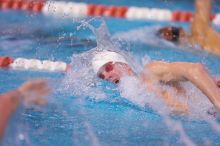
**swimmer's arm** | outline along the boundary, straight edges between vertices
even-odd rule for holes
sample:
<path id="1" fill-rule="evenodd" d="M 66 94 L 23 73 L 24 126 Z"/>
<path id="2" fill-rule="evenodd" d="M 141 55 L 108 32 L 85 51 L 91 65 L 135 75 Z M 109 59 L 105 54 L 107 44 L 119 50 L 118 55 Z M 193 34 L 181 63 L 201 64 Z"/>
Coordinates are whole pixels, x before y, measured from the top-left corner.
<path id="1" fill-rule="evenodd" d="M 206 38 L 204 38 L 205 32 L 209 27 L 211 12 L 211 0 L 196 0 L 195 3 L 196 10 L 195 11 L 194 17 L 192 22 L 191 33 L 191 37 L 192 41 L 201 41 Z"/>
<path id="2" fill-rule="evenodd" d="M 150 71 L 157 79 L 157 80 L 161 81 L 165 83 L 172 82 L 181 81 L 185 81 L 185 78 L 181 75 L 181 71 L 179 74 L 179 69 L 178 71 L 174 65 L 173 64 L 175 63 L 171 63 L 163 61 L 155 61 L 145 65 L 145 70 Z M 180 66 L 179 66 L 180 68 L 182 67 Z"/>
<path id="3" fill-rule="evenodd" d="M 0 94 L 0 142 L 3 135 L 5 129 L 7 125 L 9 119 L 12 114 L 16 109 L 20 101 L 20 97 L 21 97 L 19 92 L 16 90 L 3 94 Z"/>
<path id="4" fill-rule="evenodd" d="M 159 88 L 158 88 L 156 84 L 158 83 L 156 79 L 153 77 L 147 76 L 143 74 L 142 76 L 142 80 L 143 80 L 145 84 L 148 89 L 149 90 L 155 93 L 158 97 L 162 98 L 166 105 L 167 105 L 172 108 L 172 110 L 176 113 L 188 113 L 189 109 L 188 110 L 188 105 L 183 103 L 183 102 L 178 101 L 177 99 L 173 97 L 170 93 L 164 90 L 162 90 Z"/>
<path id="5" fill-rule="evenodd" d="M 196 63 L 178 62 L 170 63 L 158 61 L 150 64 L 146 66 L 145 67 L 149 69 L 157 76 L 159 80 L 166 82 L 173 81 L 182 81 L 187 80 L 191 82 L 204 93 L 215 106 L 220 109 L 220 93 L 214 81 L 207 71 L 203 66 L 203 65 Z"/>
<path id="6" fill-rule="evenodd" d="M 216 84 L 214 80 L 209 74 L 207 70 L 205 69 L 203 65 L 199 64 L 190 64 L 186 72 L 183 72 L 186 79 L 190 81 L 206 95 L 210 101 L 216 108 L 220 109 L 220 93 Z"/>
<path id="7" fill-rule="evenodd" d="M 209 27 L 208 29 L 207 27 L 205 38 L 203 41 L 203 43 L 200 43 L 201 47 L 202 47 L 207 50 L 207 51 L 215 54 L 220 55 L 220 37 L 219 33 L 214 30 L 213 28 Z"/>
<path id="8" fill-rule="evenodd" d="M 211 10 L 211 6 L 212 0 L 196 0 L 195 7 L 196 5 L 196 11 L 193 19 L 191 31 L 191 35 L 190 40 L 192 44 L 197 44 L 201 46 L 201 47 L 205 49 L 209 52 L 220 55 L 220 35 L 210 26 Z"/>

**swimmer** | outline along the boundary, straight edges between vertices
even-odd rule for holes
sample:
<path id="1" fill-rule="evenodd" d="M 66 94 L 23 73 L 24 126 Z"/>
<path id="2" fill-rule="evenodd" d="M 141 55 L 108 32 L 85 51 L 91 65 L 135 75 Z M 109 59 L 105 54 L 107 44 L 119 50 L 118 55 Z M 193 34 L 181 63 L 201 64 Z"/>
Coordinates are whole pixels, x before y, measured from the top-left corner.
<path id="1" fill-rule="evenodd" d="M 220 109 L 220 93 L 217 86 L 214 81 L 210 76 L 202 64 L 197 63 L 179 62 L 175 62 L 171 63 L 162 61 L 155 61 L 144 66 L 144 69 L 140 75 L 135 74 L 135 73 L 132 69 L 129 64 L 126 60 L 121 54 L 111 51 L 105 51 L 107 50 L 101 52 L 97 52 L 92 59 L 92 63 L 93 69 L 95 73 L 100 78 L 118 84 L 123 76 L 134 76 L 140 79 L 140 80 L 146 88 L 150 90 L 163 100 L 164 102 L 176 112 L 185 113 L 189 113 L 189 108 L 187 104 L 180 101 L 176 99 L 167 91 L 160 89 L 154 85 L 159 84 L 165 84 L 169 85 L 176 90 L 178 94 L 184 94 L 184 89 L 178 84 L 182 81 L 190 81 L 205 94 L 213 105 L 218 109 Z"/>
<path id="2" fill-rule="evenodd" d="M 5 129 L 7 125 L 8 121 L 10 117 L 16 110 L 19 105 L 23 102 L 30 105 L 34 104 L 38 105 L 42 105 L 46 104 L 46 100 L 43 97 L 49 94 L 49 88 L 46 81 L 41 79 L 36 79 L 38 80 L 31 80 L 27 82 L 22 85 L 17 89 L 10 91 L 6 93 L 0 94 L 0 142 L 3 135 Z"/>
<path id="3" fill-rule="evenodd" d="M 219 55 L 220 55 L 220 34 L 215 31 L 214 30 L 210 25 L 211 9 L 211 0 L 196 0 L 195 7 L 196 5 L 196 11 L 194 15 L 194 18 L 192 22 L 191 30 L 191 34 L 186 33 L 183 28 L 179 27 L 174 27 L 170 26 L 162 28 L 157 32 L 157 36 L 164 39 L 174 43 L 177 44 L 177 43 L 185 45 L 186 43 L 194 45 L 198 45 L 203 48 L 207 51 L 214 54 Z"/>

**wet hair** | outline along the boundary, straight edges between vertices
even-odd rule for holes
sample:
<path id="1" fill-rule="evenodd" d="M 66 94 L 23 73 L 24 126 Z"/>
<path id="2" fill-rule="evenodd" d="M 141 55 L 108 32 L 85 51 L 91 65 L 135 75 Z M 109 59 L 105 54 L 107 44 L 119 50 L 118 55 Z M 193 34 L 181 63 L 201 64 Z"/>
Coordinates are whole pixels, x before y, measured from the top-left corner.
<path id="1" fill-rule="evenodd" d="M 183 29 L 180 27 L 175 27 L 171 26 L 169 27 L 164 27 L 158 30 L 159 31 L 155 34 L 159 37 L 162 38 L 164 38 L 164 34 L 166 30 L 170 30 L 171 34 L 171 39 L 168 40 L 175 43 L 179 41 L 180 35 L 180 31 Z"/>

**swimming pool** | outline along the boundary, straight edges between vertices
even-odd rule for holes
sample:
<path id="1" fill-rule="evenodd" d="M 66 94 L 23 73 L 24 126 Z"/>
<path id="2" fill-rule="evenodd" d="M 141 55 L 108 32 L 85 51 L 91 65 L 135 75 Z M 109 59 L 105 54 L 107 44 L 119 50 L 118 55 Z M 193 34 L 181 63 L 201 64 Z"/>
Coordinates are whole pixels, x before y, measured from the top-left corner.
<path id="1" fill-rule="evenodd" d="M 6 146 L 10 145 L 23 146 L 36 146 L 40 145 L 44 146 L 95 145 L 193 145 L 220 145 L 220 136 L 218 126 L 209 121 L 198 119 L 199 115 L 194 117 L 184 117 L 172 116 L 170 121 L 149 108 L 142 107 L 126 99 L 122 98 L 115 86 L 102 82 L 100 84 L 108 98 L 101 99 L 97 99 L 91 96 L 97 93 L 92 94 L 83 89 L 75 97 L 77 88 L 71 86 L 66 88 L 62 81 L 70 79 L 63 73 L 56 73 L 33 71 L 0 70 L 0 80 L 1 86 L 0 91 L 4 92 L 9 90 L 15 88 L 27 79 L 35 77 L 43 77 L 48 78 L 53 89 L 53 94 L 48 98 L 49 104 L 43 108 L 32 108 L 28 109 L 21 107 L 13 117 L 8 127 L 3 143 Z M 1 11 L 0 16 L 1 27 L 0 48 L 0 55 L 6 55 L 14 57 L 36 58 L 41 59 L 58 60 L 70 63 L 72 59 L 72 54 L 77 55 L 91 49 L 96 46 L 96 38 L 90 29 L 86 28 L 76 29 L 81 23 L 72 20 L 58 19 L 27 13 L 12 11 Z M 135 36 L 136 42 L 122 42 L 121 49 L 131 52 L 138 61 L 147 54 L 152 60 L 183 61 L 200 62 L 204 64 L 212 75 L 220 74 L 220 58 L 200 51 L 198 53 L 190 51 L 183 51 L 183 49 L 167 45 L 158 44 L 150 41 L 143 41 L 142 35 L 151 40 L 151 35 L 141 34 L 151 29 L 169 24 L 168 22 L 144 21 L 129 21 L 120 19 L 106 18 L 105 20 L 113 37 L 122 37 L 140 33 Z M 169 2 L 164 2 L 156 1 L 163 3 L 159 6 L 156 2 L 149 1 L 129 2 L 128 5 L 160 7 L 164 6 L 171 9 L 193 10 L 193 5 L 190 1 L 178 2 L 173 1 Z M 112 1 L 112 4 L 127 5 L 127 1 Z M 188 28 L 190 24 L 180 23 L 171 23 L 178 25 Z M 102 3 L 98 1 L 85 1 L 89 3 Z M 201 95 L 193 89 L 199 97 Z M 109 1 L 104 4 L 110 4 Z"/>

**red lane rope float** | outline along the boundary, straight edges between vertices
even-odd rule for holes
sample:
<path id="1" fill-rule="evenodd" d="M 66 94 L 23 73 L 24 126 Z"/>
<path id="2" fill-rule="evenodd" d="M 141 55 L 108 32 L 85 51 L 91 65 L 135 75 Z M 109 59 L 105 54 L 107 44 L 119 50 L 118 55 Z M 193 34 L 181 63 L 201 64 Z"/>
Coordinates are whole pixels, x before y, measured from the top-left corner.
<path id="1" fill-rule="evenodd" d="M 102 16 L 117 17 L 124 18 L 126 13 L 128 9 L 128 7 L 123 7 L 111 6 L 97 5 L 91 4 L 86 8 L 88 8 L 87 13 L 88 16 Z"/>
<path id="2" fill-rule="evenodd" d="M 103 16 L 103 14 L 106 8 L 104 5 L 99 5 L 95 6 L 95 7 L 93 15 L 96 16 Z"/>
<path id="3" fill-rule="evenodd" d="M 125 18 L 131 20 L 147 20 L 168 21 L 172 21 L 189 22 L 193 19 L 193 15 L 192 12 L 180 11 L 172 11 L 165 9 L 152 8 L 142 7 L 137 7 L 115 6 L 110 6 L 93 4 L 79 3 L 74 2 L 54 1 L 49 1 L 45 2 L 42 0 L 0 0 L 0 8 L 3 9 L 8 9 L 23 10 L 35 12 L 40 12 L 45 15 L 49 15 L 57 17 L 62 16 L 64 16 L 68 18 L 78 17 L 95 16 L 105 16 L 110 17 Z M 220 14 L 219 13 L 212 15 L 210 18 L 214 24 L 219 25 L 220 25 Z"/>
<path id="4" fill-rule="evenodd" d="M 44 5 L 44 2 L 42 1 L 26 0 L 0 0 L 0 8 L 3 9 L 8 9 L 23 10 L 31 11 L 36 12 L 41 12 Z"/>
<path id="5" fill-rule="evenodd" d="M 179 11 L 174 11 L 172 14 L 172 21 L 173 21 L 188 22 L 192 20 L 193 18 L 193 14 L 191 12 Z M 214 21 L 214 20 L 216 16 L 215 15 L 211 15 L 210 18 L 210 20 Z"/>
<path id="6" fill-rule="evenodd" d="M 7 56 L 3 56 L 1 57 L 0 58 L 0 68 L 4 68 L 9 67 L 10 64 L 13 63 L 13 59 Z"/>
<path id="7" fill-rule="evenodd" d="M 188 22 L 192 20 L 193 18 L 193 14 L 190 12 L 186 12 L 182 11 L 184 12 L 178 11 L 174 11 L 172 14 L 172 21 L 173 21 Z"/>

